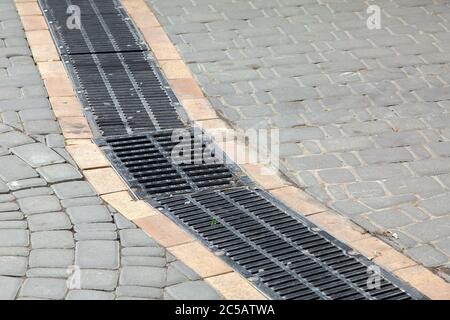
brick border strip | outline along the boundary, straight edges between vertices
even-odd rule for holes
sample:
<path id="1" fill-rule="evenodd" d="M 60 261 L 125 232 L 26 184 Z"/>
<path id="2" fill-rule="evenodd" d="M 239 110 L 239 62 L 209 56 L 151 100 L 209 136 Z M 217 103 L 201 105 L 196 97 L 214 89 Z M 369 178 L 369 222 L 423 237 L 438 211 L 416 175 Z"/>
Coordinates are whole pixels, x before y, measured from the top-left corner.
<path id="1" fill-rule="evenodd" d="M 22 22 L 31 51 L 47 90 L 50 103 L 61 128 L 65 141 L 67 150 L 87 180 L 93 187 L 101 198 L 119 212 L 137 225 L 171 253 L 196 272 L 212 287 L 227 299 L 244 300 L 263 300 L 268 299 L 255 288 L 244 278 L 232 269 L 200 243 L 143 200 L 135 200 L 131 195 L 127 186 L 113 168 L 102 152 L 92 141 L 92 132 L 84 115 L 82 107 L 72 87 L 72 83 L 60 58 L 37 0 L 15 0 L 17 9 Z"/>
<path id="2" fill-rule="evenodd" d="M 219 145 L 254 181 L 289 207 L 295 211 L 304 213 L 307 218 L 327 232 L 362 254 L 430 298 L 440 300 L 450 300 L 450 285 L 441 278 L 409 258 L 381 240 L 375 237 L 345 217 L 326 207 L 297 187 L 292 185 L 277 174 L 269 175 L 262 175 L 264 166 L 259 164 L 250 164 L 244 159 L 237 159 L 232 151 L 246 146 L 239 145 L 235 142 L 224 145 Z M 122 0 L 123 5 L 145 39 L 160 67 L 192 122 L 202 128 L 213 137 L 216 129 L 231 129 L 231 127 L 217 115 L 189 70 L 150 8 L 144 0 Z"/>

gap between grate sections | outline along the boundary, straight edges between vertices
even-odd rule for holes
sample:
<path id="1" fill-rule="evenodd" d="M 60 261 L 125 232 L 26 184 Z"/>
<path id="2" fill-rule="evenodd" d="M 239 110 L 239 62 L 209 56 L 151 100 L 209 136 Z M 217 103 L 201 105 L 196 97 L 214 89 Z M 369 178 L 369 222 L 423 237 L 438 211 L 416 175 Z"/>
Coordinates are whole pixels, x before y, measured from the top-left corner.
<path id="1" fill-rule="evenodd" d="M 137 196 L 142 199 L 150 197 L 154 198 L 162 195 L 169 196 L 214 188 L 228 188 L 242 185 L 245 179 L 237 166 L 228 164 L 230 160 L 217 157 L 216 150 L 210 140 L 206 140 L 204 136 L 199 129 L 188 128 L 190 129 L 167 130 L 143 134 L 111 137 L 97 140 L 97 144 L 102 148 L 117 170 L 123 176 Z"/>
<path id="2" fill-rule="evenodd" d="M 288 210 L 277 203 L 264 192 L 243 187 L 223 190 L 210 190 L 177 197 L 160 198 L 154 203 L 175 221 L 195 234 L 214 251 L 222 253 L 222 257 L 254 282 L 254 284 L 271 297 L 279 299 L 368 299 L 372 300 L 385 299 L 401 300 L 422 297 L 410 287 L 405 290 L 400 282 L 385 272 L 380 270 L 379 287 L 369 288 L 367 284 L 371 275 L 368 268 L 372 263 L 360 255 L 351 254 L 351 249 Z"/>

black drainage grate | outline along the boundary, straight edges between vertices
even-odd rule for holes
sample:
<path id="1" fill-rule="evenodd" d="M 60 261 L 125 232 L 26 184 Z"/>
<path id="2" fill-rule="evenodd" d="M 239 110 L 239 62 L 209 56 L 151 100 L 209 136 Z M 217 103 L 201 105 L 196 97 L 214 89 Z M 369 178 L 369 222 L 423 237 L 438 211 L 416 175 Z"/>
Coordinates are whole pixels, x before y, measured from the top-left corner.
<path id="1" fill-rule="evenodd" d="M 128 53 L 116 53 L 81 55 L 72 55 L 67 58 L 80 85 L 80 94 L 84 99 L 97 125 L 103 136 L 117 135 L 171 128 L 184 127 L 175 108 L 178 103 L 157 72 L 145 52 Z"/>
<path id="2" fill-rule="evenodd" d="M 228 165 L 224 163 L 228 159 L 217 158 L 210 142 L 199 137 L 204 137 L 201 132 L 194 134 L 195 130 L 179 129 L 181 130 L 168 130 L 138 135 L 130 135 L 98 139 L 97 143 L 101 146 L 117 170 L 125 179 L 138 197 L 143 198 L 172 195 L 191 192 L 213 188 L 227 188 L 242 184 L 242 175 L 236 165 Z"/>
<path id="3" fill-rule="evenodd" d="M 104 0 L 100 1 L 90 0 L 41 0 L 41 4 L 44 10 L 44 14 L 49 22 L 51 31 L 55 36 L 57 45 L 61 54 L 99 53 L 104 52 L 115 52 L 138 51 L 146 50 L 146 47 L 133 30 L 129 19 L 115 0 Z M 68 13 L 68 9 L 70 5 L 79 7 L 80 20 L 75 20 L 73 11 Z M 79 28 L 74 24 L 79 21 Z"/>
<path id="4" fill-rule="evenodd" d="M 224 190 L 211 190 L 183 196 L 159 199 L 160 210 L 164 211 L 176 221 L 192 231 L 213 250 L 220 254 L 251 280 L 263 291 L 273 298 L 284 299 L 389 299 L 401 300 L 421 297 L 418 293 L 408 293 L 399 286 L 399 282 L 380 269 L 379 286 L 368 287 L 368 282 L 372 284 L 374 279 L 368 268 L 373 265 L 370 261 L 351 252 L 349 248 L 315 227 L 279 204 L 274 204 L 272 199 L 262 191 L 245 188 L 235 188 Z"/>

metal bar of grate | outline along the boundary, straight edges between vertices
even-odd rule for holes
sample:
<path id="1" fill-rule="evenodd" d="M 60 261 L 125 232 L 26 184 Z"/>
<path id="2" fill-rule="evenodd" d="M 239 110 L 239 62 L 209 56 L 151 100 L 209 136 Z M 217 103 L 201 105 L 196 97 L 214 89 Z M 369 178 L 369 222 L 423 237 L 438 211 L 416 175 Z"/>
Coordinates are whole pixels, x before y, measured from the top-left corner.
<path id="1" fill-rule="evenodd" d="M 226 165 L 225 161 L 230 160 L 216 157 L 211 141 L 207 140 L 200 130 L 189 129 L 167 130 L 149 133 L 109 137 L 97 140 L 98 145 L 103 149 L 118 171 L 126 178 L 136 195 L 142 198 L 154 197 L 162 195 L 171 195 L 213 188 L 227 188 L 242 185 L 242 174 L 235 165 Z"/>
<path id="2" fill-rule="evenodd" d="M 156 202 L 162 211 L 169 215 L 176 222 L 193 232 L 213 250 L 223 254 L 224 259 L 253 281 L 255 285 L 272 297 L 283 299 L 389 299 L 400 300 L 422 297 L 418 293 L 409 288 L 405 290 L 401 283 L 385 272 L 381 270 L 379 286 L 371 288 L 367 285 L 370 275 L 368 268 L 372 263 L 363 257 L 351 252 L 350 248 L 341 243 L 278 203 L 262 191 L 242 187 L 198 192 L 182 196 L 159 198 Z"/>

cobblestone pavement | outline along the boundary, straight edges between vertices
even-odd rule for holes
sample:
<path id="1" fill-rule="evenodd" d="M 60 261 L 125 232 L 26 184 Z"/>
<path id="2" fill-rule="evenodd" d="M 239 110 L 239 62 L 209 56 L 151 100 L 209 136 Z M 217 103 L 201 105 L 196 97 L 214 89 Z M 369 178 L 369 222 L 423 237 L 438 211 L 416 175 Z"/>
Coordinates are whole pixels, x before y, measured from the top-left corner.
<path id="1" fill-rule="evenodd" d="M 221 297 L 185 265 L 176 259 L 132 223 L 103 203 L 89 184 L 85 181 L 65 149 L 63 138 L 48 101 L 46 92 L 29 50 L 19 18 L 12 0 L 0 0 L 0 111 L 1 115 L 0 132 L 0 299 L 203 299 L 220 299 Z"/>
<path id="2" fill-rule="evenodd" d="M 336 0 L 257 0 L 244 1 L 213 0 L 147 0 L 218 112 L 234 126 L 240 128 L 280 128 L 282 172 L 318 199 L 372 232 L 379 235 L 427 267 L 450 266 L 450 87 L 450 5 L 448 0 L 376 0 L 372 1 Z M 373 31 L 366 26 L 368 5 L 378 5 L 381 9 L 381 28 Z"/>

